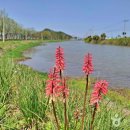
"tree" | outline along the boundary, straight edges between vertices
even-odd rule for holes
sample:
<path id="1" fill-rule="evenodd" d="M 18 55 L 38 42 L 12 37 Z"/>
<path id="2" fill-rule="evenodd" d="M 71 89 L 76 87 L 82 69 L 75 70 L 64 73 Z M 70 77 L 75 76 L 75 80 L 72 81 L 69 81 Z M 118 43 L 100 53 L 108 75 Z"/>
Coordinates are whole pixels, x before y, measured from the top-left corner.
<path id="1" fill-rule="evenodd" d="M 89 43 L 90 42 L 92 41 L 92 36 L 89 36 L 84 39 L 84 40 Z"/>
<path id="2" fill-rule="evenodd" d="M 126 36 L 126 32 L 122 32 L 122 34 L 125 38 Z"/>
<path id="3" fill-rule="evenodd" d="M 102 39 L 100 40 L 105 40 L 106 38 L 106 34 L 104 33 L 102 33 L 100 37 Z"/>
<path id="4" fill-rule="evenodd" d="M 1 23 L 0 21 L 1 25 L 1 30 L 0 28 L 1 32 L 2 38 L 4 43 L 5 41 L 5 23 L 7 16 L 5 12 L 5 10 L 1 10 L 0 13 L 0 17 Z"/>
<path id="5" fill-rule="evenodd" d="M 97 44 L 97 41 L 101 38 L 97 35 L 95 35 L 94 34 L 93 39 Z"/>

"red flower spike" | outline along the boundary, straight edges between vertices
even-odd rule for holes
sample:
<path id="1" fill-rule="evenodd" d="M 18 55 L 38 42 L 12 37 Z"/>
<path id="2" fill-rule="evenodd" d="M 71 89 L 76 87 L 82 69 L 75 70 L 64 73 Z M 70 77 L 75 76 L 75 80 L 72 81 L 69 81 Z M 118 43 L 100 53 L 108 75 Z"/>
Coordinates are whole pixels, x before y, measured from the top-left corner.
<path id="1" fill-rule="evenodd" d="M 58 77 L 59 75 L 57 72 L 56 67 L 54 67 L 52 72 L 52 70 L 50 70 L 50 74 L 49 72 L 48 77 L 50 79 L 47 80 L 46 89 L 46 96 L 49 96 L 47 97 L 51 96 L 52 100 L 56 97 L 60 95 L 59 92 L 58 88 L 60 83 L 60 81 Z"/>
<path id="2" fill-rule="evenodd" d="M 55 54 L 56 59 L 55 64 L 56 62 L 56 67 L 60 70 L 64 70 L 65 66 L 64 59 L 64 51 L 62 47 L 61 49 L 60 45 L 56 50 L 56 56 Z"/>
<path id="3" fill-rule="evenodd" d="M 99 100 L 100 101 L 102 97 L 102 93 L 104 95 L 106 95 L 108 91 L 108 82 L 106 80 L 102 80 L 97 82 L 96 83 L 94 87 L 94 89 L 92 93 L 90 101 L 90 105 L 96 105 L 98 108 L 99 104 Z"/>
<path id="4" fill-rule="evenodd" d="M 56 97 L 60 97 L 63 93 L 64 95 L 64 97 L 62 98 L 64 98 L 68 97 L 69 93 L 69 89 L 66 87 L 66 83 L 65 78 L 62 82 L 59 76 L 59 72 L 55 66 L 52 71 L 51 69 L 49 74 L 48 75 L 49 80 L 48 78 L 47 82 L 46 87 L 45 91 L 46 89 L 46 96 L 51 97 L 51 100 L 55 100 Z"/>
<path id="5" fill-rule="evenodd" d="M 92 58 L 92 54 L 88 53 L 89 54 L 85 55 L 84 60 L 84 64 L 82 69 L 85 74 L 88 75 L 92 73 L 94 69 L 93 70 Z"/>

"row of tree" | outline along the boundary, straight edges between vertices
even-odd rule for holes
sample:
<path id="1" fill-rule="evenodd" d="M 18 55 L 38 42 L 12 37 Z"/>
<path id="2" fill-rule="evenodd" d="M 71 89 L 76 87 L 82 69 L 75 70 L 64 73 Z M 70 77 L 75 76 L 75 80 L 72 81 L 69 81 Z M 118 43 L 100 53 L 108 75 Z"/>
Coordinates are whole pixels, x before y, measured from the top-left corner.
<path id="1" fill-rule="evenodd" d="M 45 31 L 38 32 L 36 31 L 32 28 L 25 28 L 21 25 L 19 24 L 14 20 L 7 16 L 9 15 L 4 11 L 6 10 L 0 10 L 0 40 L 3 40 L 3 42 L 6 40 L 22 40 L 39 39 L 53 39 L 51 40 L 67 39 L 67 40 L 72 38 L 71 36 L 62 32 L 57 32 L 47 29 L 43 30 Z"/>
<path id="2" fill-rule="evenodd" d="M 91 42 L 99 42 L 97 41 L 101 40 L 99 41 L 104 40 L 106 39 L 106 35 L 107 34 L 103 33 L 99 36 L 100 35 L 89 36 L 84 39 L 86 43 L 87 41 L 88 43 Z"/>
<path id="3" fill-rule="evenodd" d="M 14 20 L 8 17 L 8 14 L 4 11 L 6 10 L 0 10 L 0 39 L 4 41 L 7 40 L 16 39 L 18 40 L 23 39 L 27 39 L 25 40 L 29 39 L 33 39 L 36 37 L 32 36 L 37 32 L 32 28 L 30 28 L 26 29 L 28 28 L 23 28 L 22 25 L 19 24 Z"/>

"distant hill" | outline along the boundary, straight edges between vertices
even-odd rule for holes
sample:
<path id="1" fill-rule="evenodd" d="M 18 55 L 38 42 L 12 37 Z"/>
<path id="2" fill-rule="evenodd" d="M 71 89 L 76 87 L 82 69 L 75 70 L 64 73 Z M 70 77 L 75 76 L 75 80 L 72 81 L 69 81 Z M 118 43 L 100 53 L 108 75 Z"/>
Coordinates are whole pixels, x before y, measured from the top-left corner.
<path id="1" fill-rule="evenodd" d="M 61 31 L 55 31 L 47 28 L 42 31 L 36 33 L 37 37 L 38 37 L 45 40 L 68 40 L 72 38 L 72 36 Z"/>

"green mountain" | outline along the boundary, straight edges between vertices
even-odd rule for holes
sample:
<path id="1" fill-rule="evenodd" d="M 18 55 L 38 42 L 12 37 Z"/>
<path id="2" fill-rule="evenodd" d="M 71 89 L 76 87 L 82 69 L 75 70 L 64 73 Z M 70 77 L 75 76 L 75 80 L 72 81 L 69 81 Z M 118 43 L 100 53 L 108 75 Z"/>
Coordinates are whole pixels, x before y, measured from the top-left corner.
<path id="1" fill-rule="evenodd" d="M 36 33 L 37 36 L 40 37 L 45 40 L 68 40 L 72 38 L 72 36 L 61 31 L 55 31 L 47 28 L 42 31 Z"/>

